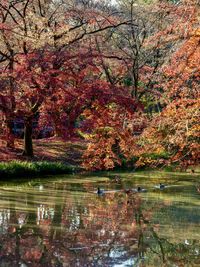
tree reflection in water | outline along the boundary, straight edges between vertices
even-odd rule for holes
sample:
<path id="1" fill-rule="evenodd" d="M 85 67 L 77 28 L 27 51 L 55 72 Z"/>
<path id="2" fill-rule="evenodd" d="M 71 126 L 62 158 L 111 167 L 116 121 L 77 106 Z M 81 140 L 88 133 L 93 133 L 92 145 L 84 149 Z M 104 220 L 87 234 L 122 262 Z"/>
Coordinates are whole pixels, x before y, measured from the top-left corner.
<path id="1" fill-rule="evenodd" d="M 159 232 L 156 227 L 151 221 L 152 215 L 161 208 L 160 203 L 149 208 L 142 200 L 139 194 L 129 195 L 119 192 L 107 194 L 103 197 L 99 197 L 94 194 L 88 193 L 83 193 L 77 194 L 72 192 L 68 192 L 67 196 L 57 188 L 52 195 L 45 198 L 40 195 L 28 194 L 22 195 L 20 207 L 17 204 L 19 200 L 19 194 L 13 201 L 13 194 L 6 195 L 7 207 L 0 210 L 0 266 L 5 267 L 25 266 L 39 267 L 96 266 L 193 266 L 199 266 L 200 262 L 199 258 L 200 244 L 196 241 L 188 241 L 184 243 L 172 243 L 165 238 L 159 236 Z"/>

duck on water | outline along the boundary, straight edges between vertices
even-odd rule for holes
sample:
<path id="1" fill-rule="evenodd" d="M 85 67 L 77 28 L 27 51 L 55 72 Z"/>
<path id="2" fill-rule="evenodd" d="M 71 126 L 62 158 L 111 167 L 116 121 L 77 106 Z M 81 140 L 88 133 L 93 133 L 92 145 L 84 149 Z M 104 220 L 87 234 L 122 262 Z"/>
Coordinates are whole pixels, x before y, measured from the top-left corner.
<path id="1" fill-rule="evenodd" d="M 147 189 L 142 188 L 139 186 L 135 189 L 126 189 L 123 191 L 127 194 L 136 193 L 147 192 Z"/>
<path id="2" fill-rule="evenodd" d="M 167 188 L 166 187 L 164 184 L 160 183 L 159 186 L 160 190 L 161 189 Z"/>
<path id="3" fill-rule="evenodd" d="M 103 190 L 98 187 L 97 192 L 98 195 L 104 195 L 104 190 Z"/>
<path id="4" fill-rule="evenodd" d="M 141 188 L 142 187 L 138 187 L 135 189 L 128 189 L 122 190 L 125 192 L 123 193 L 129 194 L 134 193 L 138 193 L 147 192 L 147 189 Z M 122 191 L 120 190 L 107 191 L 105 192 L 102 188 L 101 190 L 99 186 L 97 189 L 97 192 L 96 193 L 100 196 L 104 195 L 106 193 L 111 193 L 119 191 Z"/>
<path id="5" fill-rule="evenodd" d="M 165 184 L 161 183 L 160 184 L 155 186 L 156 189 L 164 190 L 167 186 Z"/>
<path id="6" fill-rule="evenodd" d="M 147 192 L 147 189 L 141 188 L 139 185 L 136 190 L 136 192 L 140 193 L 143 192 Z"/>

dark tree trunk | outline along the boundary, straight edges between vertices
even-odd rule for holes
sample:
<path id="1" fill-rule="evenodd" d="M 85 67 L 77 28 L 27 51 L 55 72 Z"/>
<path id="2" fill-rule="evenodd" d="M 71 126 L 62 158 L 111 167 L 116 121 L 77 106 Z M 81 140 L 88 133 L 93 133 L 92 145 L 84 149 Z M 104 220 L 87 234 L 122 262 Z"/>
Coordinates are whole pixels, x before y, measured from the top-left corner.
<path id="1" fill-rule="evenodd" d="M 10 148 L 14 148 L 14 137 L 12 127 L 13 125 L 11 120 L 10 119 L 6 119 L 5 123 L 6 125 L 6 147 Z"/>
<path id="2" fill-rule="evenodd" d="M 55 124 L 55 132 L 54 136 L 57 137 L 63 137 L 63 132 L 61 128 L 61 126 L 56 123 Z"/>
<path id="3" fill-rule="evenodd" d="M 33 152 L 32 135 L 32 117 L 26 117 L 24 121 L 24 148 L 23 155 L 31 157 L 33 157 Z"/>

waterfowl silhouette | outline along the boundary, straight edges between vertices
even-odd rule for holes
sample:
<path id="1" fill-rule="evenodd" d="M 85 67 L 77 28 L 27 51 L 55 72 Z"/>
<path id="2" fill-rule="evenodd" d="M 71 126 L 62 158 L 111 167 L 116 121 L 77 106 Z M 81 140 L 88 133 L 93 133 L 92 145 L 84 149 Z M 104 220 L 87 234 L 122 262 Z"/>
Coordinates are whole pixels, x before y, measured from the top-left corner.
<path id="1" fill-rule="evenodd" d="M 160 183 L 159 186 L 160 189 L 164 189 L 166 186 L 164 184 Z"/>
<path id="2" fill-rule="evenodd" d="M 103 195 L 104 194 L 104 190 L 103 190 L 98 187 L 97 192 L 98 195 Z"/>
<path id="3" fill-rule="evenodd" d="M 136 192 L 140 193 L 143 192 L 147 192 L 147 189 L 141 188 L 139 185 L 136 190 Z"/>
<path id="4" fill-rule="evenodd" d="M 165 184 L 161 183 L 158 185 L 157 185 L 153 187 L 157 189 L 164 190 L 167 186 Z"/>

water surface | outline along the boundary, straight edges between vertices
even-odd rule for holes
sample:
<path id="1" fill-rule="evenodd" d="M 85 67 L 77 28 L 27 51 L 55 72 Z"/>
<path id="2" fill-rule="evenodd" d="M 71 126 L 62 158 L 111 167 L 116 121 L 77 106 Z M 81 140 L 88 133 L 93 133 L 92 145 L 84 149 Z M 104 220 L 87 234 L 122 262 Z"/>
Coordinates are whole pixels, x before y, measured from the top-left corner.
<path id="1" fill-rule="evenodd" d="M 188 266 L 200 266 L 200 194 L 197 190 L 200 180 L 198 174 L 151 172 L 125 173 L 120 173 L 121 181 L 115 182 L 113 179 L 117 173 L 104 173 L 99 175 L 87 176 L 70 175 L 33 180 L 22 180 L 10 183 L 0 182 L 0 267 L 26 266 L 41 267 L 93 266 L 97 267 L 146 266 L 167 266 L 171 267 Z M 125 189 L 135 188 L 139 186 L 148 190 L 144 193 L 126 194 Z M 161 190 L 154 188 L 161 182 L 168 185 L 167 189 Z M 98 187 L 103 188 L 107 193 L 99 197 L 96 193 Z"/>

